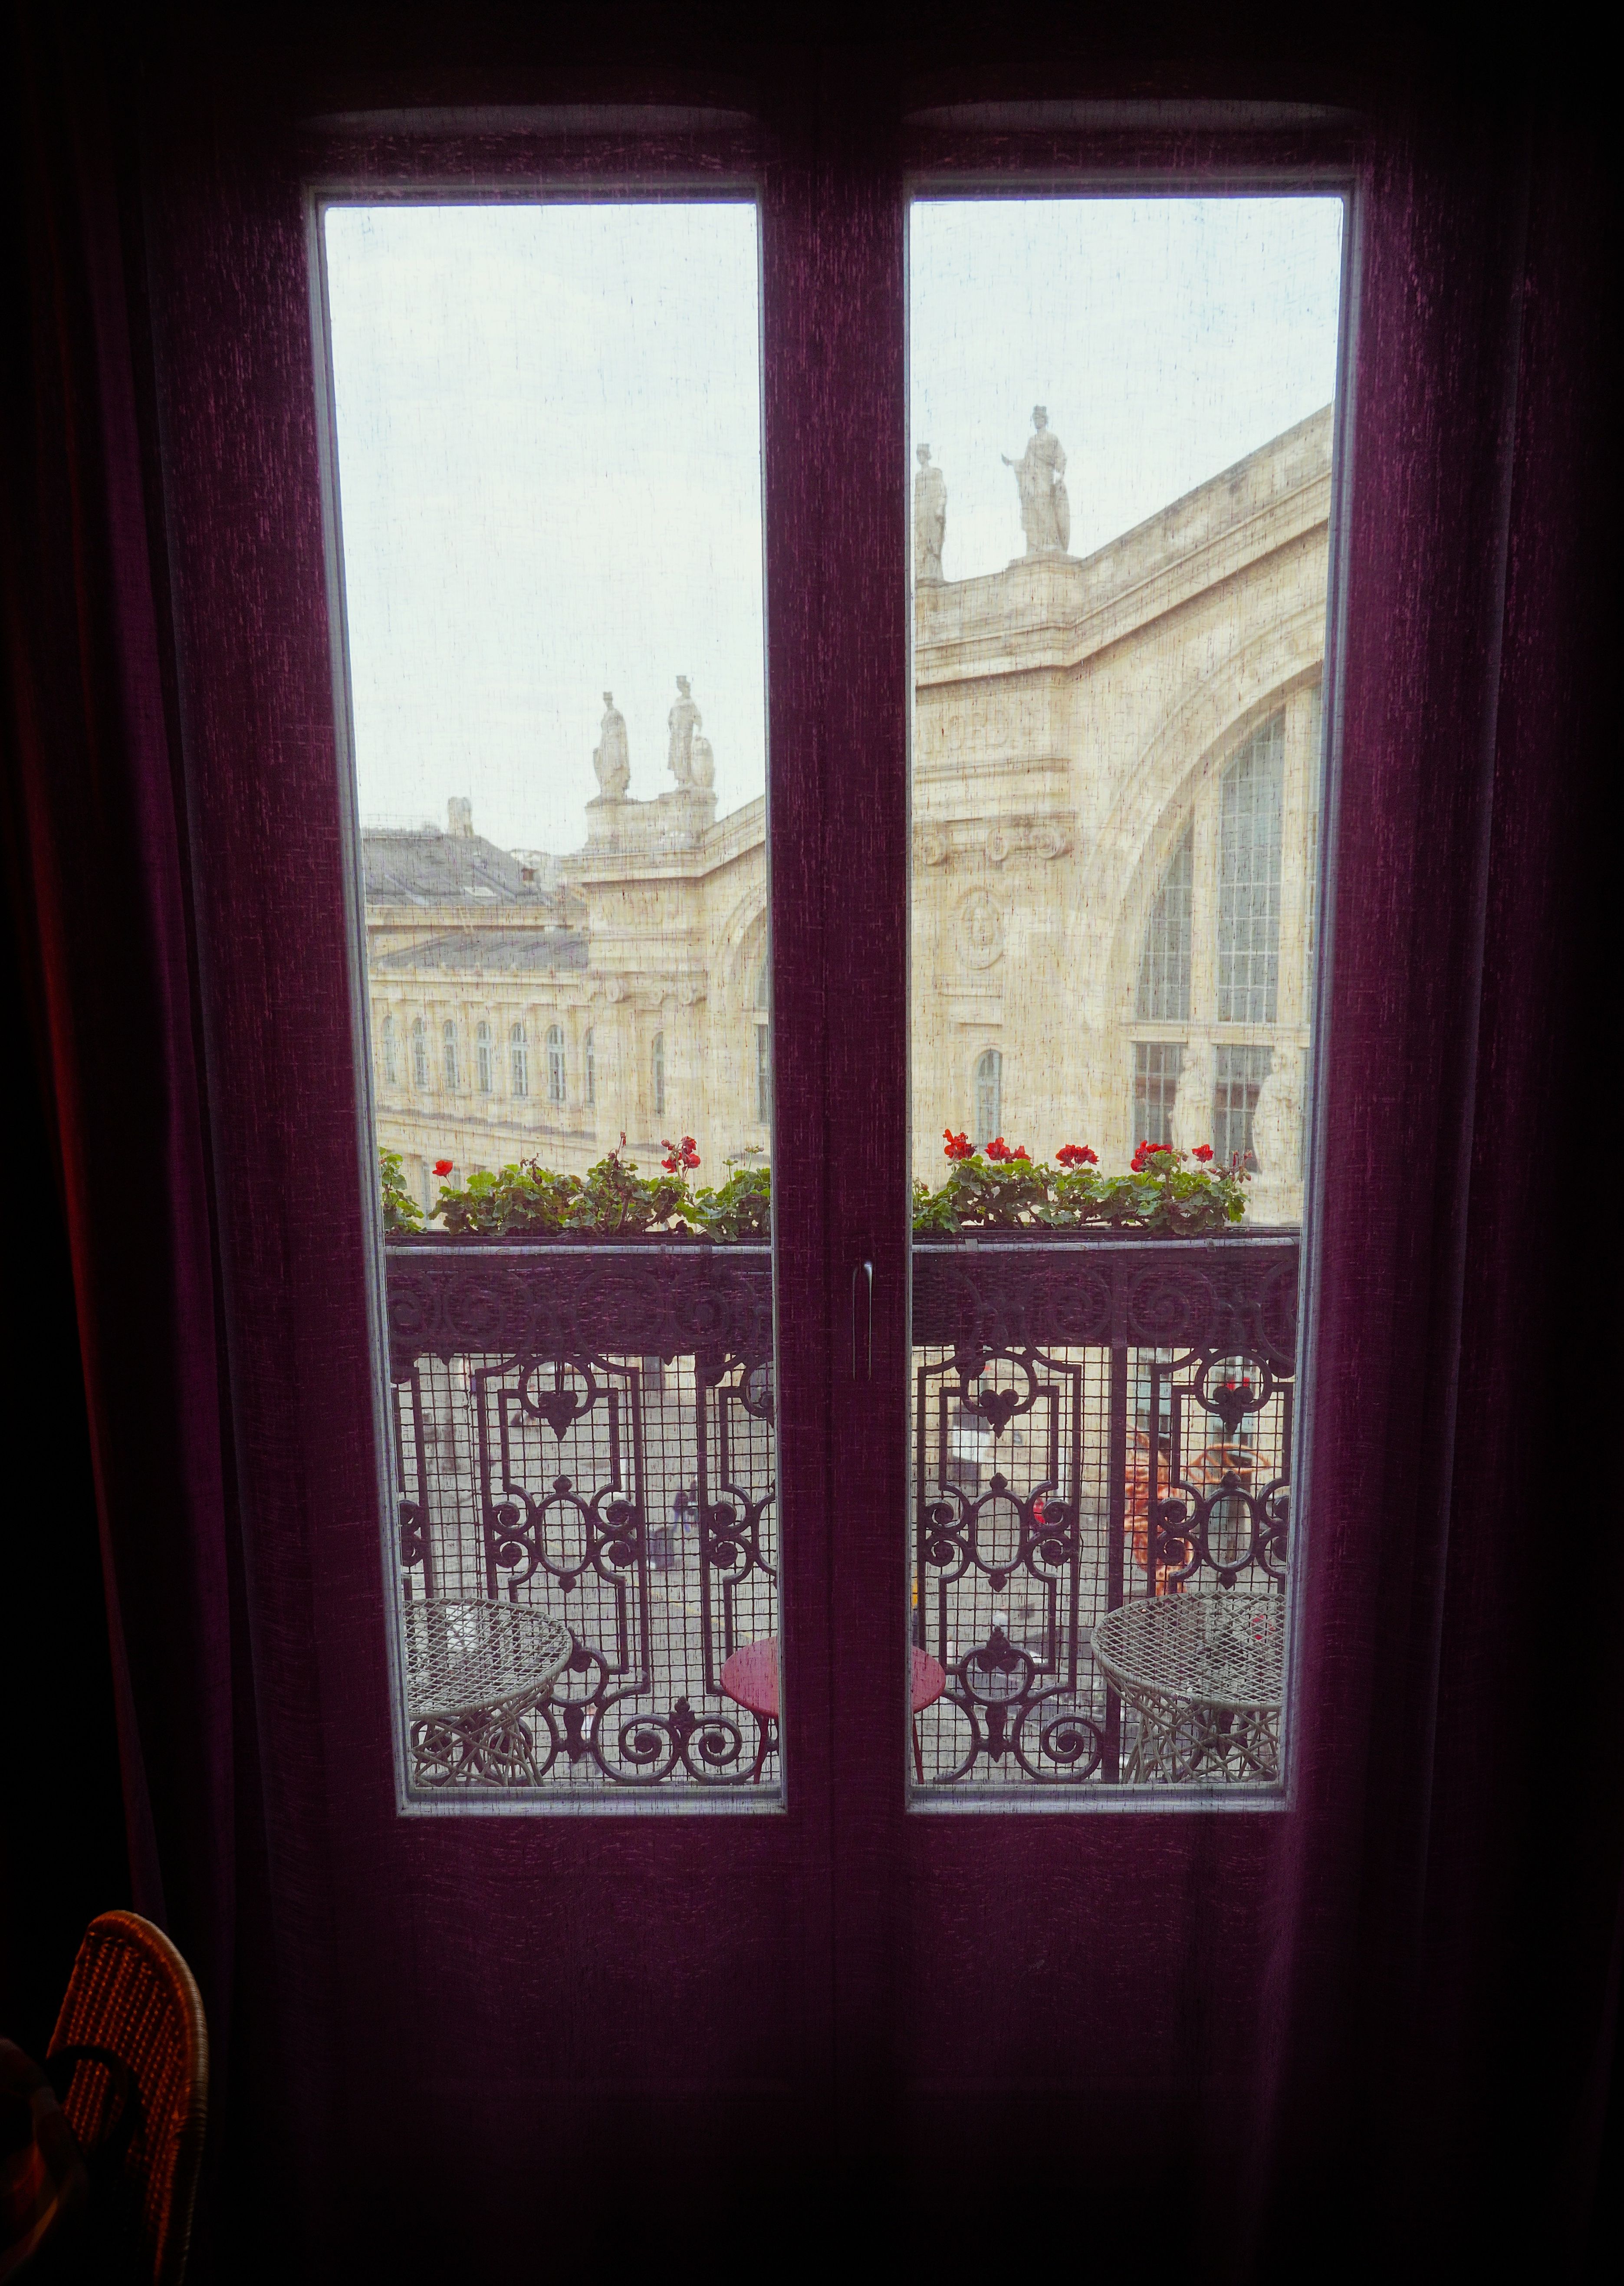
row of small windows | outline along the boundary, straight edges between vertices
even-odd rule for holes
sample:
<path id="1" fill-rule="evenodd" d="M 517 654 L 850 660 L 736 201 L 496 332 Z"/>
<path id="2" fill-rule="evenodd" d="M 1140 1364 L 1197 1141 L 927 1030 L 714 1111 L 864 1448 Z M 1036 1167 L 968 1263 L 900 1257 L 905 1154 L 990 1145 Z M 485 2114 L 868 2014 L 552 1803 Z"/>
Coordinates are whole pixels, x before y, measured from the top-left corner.
<path id="1" fill-rule="evenodd" d="M 1217 1021 L 1270 1024 L 1277 1021 L 1281 925 L 1285 729 L 1283 713 L 1263 724 L 1226 767 L 1219 788 L 1217 920 Z M 1148 917 L 1137 981 L 1135 1013 L 1139 1020 L 1187 1021 L 1191 1012 L 1194 823 L 1187 825 L 1169 860 Z"/>
<path id="2" fill-rule="evenodd" d="M 755 1027 L 755 1089 L 759 1121 L 770 1123 L 772 1089 L 768 956 L 763 954 L 755 976 L 751 1005 L 761 1014 Z M 567 1102 L 567 1063 L 564 1029 L 555 1023 L 547 1031 L 543 1050 L 546 1100 L 560 1106 Z M 515 1022 L 508 1033 L 508 1093 L 517 1099 L 530 1094 L 530 1055 L 524 1025 Z M 480 1095 L 494 1092 L 495 1051 L 491 1025 L 482 1020 L 474 1029 L 473 1086 Z M 430 1031 L 424 1018 L 414 1019 L 408 1033 L 411 1084 L 424 1092 L 431 1086 Z M 445 1089 L 453 1092 L 467 1084 L 455 1023 L 446 1021 L 441 1028 L 440 1070 Z M 399 1038 L 394 1014 L 385 1013 L 380 1028 L 384 1083 L 394 1087 L 400 1083 Z M 650 1078 L 653 1112 L 662 1117 L 666 1108 L 666 1050 L 663 1032 L 655 1035 L 650 1048 Z M 588 1107 L 595 1103 L 595 1030 L 587 1029 L 583 1039 L 582 1102 Z"/>
<path id="3" fill-rule="evenodd" d="M 561 1026 L 549 1026 L 544 1043 L 546 1100 L 561 1105 L 567 1100 L 566 1047 Z M 482 1020 L 474 1029 L 473 1084 L 477 1093 L 493 1093 L 496 1052 L 491 1025 Z M 508 1032 L 509 1093 L 524 1098 L 530 1093 L 530 1054 L 524 1025 L 516 1022 Z M 412 1085 L 422 1092 L 430 1087 L 430 1030 L 421 1016 L 411 1024 L 409 1035 Z M 455 1092 L 466 1083 L 455 1024 L 448 1021 L 441 1028 L 440 1068 L 445 1090 Z M 393 1014 L 385 1014 L 381 1029 L 384 1079 L 391 1087 L 399 1084 L 398 1036 Z M 595 1034 L 589 1029 L 583 1040 L 583 1101 L 589 1105 L 595 1101 Z M 657 1092 L 663 1096 L 663 1037 L 656 1036 Z"/>

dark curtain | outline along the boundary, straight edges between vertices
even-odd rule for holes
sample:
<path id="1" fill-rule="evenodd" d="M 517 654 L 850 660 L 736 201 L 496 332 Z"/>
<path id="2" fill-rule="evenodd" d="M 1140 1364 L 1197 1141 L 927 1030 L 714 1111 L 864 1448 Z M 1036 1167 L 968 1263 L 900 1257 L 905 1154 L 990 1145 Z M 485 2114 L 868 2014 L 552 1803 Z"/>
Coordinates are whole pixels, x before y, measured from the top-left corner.
<path id="1" fill-rule="evenodd" d="M 85 1920 L 122 1901 L 167 1927 L 197 1972 L 213 2048 L 214 2175 L 231 2132 L 240 1871 L 254 1864 L 252 1677 L 237 1586 L 198 996 L 163 591 L 163 526 L 154 492 L 132 114 L 102 24 L 27 7 L 7 17 L 0 438 L 0 584 L 6 659 L 4 853 L 18 995 L 10 1005 L 22 1147 L 8 1164 L 8 1208 L 24 1275 L 12 1289 L 16 1368 L 7 1383 L 16 1496 L 7 1505 L 7 1736 L 29 1768 L 26 1785 L 7 1777 L 6 1920 L 18 2026 L 43 2046 Z M 38 1107 L 38 1148 L 28 1149 L 28 1098 Z M 65 1309 L 77 1327 L 71 1356 L 59 1331 Z"/>
<path id="2" fill-rule="evenodd" d="M 1436 264 L 1476 263 L 1502 352 L 1489 399 L 1450 397 L 1453 315 L 1431 335 L 1441 421 L 1479 423 L 1495 548 L 1467 568 L 1482 607 L 1471 657 L 1393 664 L 1436 682 L 1482 852 L 1470 942 L 1434 946 L 1418 926 L 1406 987 L 1462 1008 L 1454 1064 L 1436 1073 L 1438 1148 L 1391 1169 L 1425 1187 L 1426 1250 L 1405 1268 L 1459 1360 L 1410 1427 L 1423 1491 L 1384 1594 L 1382 1630 L 1318 1645 L 1328 1688 L 1363 1698 L 1364 1773 L 1310 1803 L 1279 1900 L 1269 2082 L 1257 2092 L 1246 2242 L 1222 2253 L 1241 2276 L 1337 2274 L 1342 2253 L 1383 2251 L 1383 2275 L 1447 2278 L 1494 2252 L 1551 2278 L 1618 2259 L 1616 2034 L 1624 1828 L 1616 1711 L 1622 1671 L 1613 1446 L 1616 1150 L 1600 1108 L 1617 1029 L 1601 712 L 1610 657 L 1612 194 L 1580 89 L 1502 81 L 1480 96 L 1439 68 L 1403 83 L 1370 45 L 1343 75 L 1407 112 L 1418 199 L 1436 198 L 1459 240 Z M 6 639 L 4 848 L 19 965 L 12 1060 L 36 1060 L 43 1142 L 14 1164 L 8 1206 L 39 1301 L 11 1300 L 27 1331 L 8 1383 L 15 1480 L 35 1477 L 8 1517 L 7 1630 L 31 1642 L 12 1669 L 9 1738 L 50 1780 L 8 1791 L 7 1932 L 31 1958 L 4 1990 L 21 2022 L 66 1968 L 83 1912 L 127 1894 L 173 1933 L 203 1983 L 214 2048 L 214 2132 L 206 2205 L 218 2276 L 243 2277 L 280 2233 L 296 2249 L 318 2228 L 291 2178 L 266 2202 L 281 2119 L 315 2104 L 278 2032 L 343 1966 L 319 1959 L 320 1899 L 292 1896 L 264 1844 L 253 1625 L 237 1532 L 226 1332 L 213 1210 L 201 977 L 194 938 L 146 277 L 137 94 L 143 50 L 130 25 L 23 6 L 10 21 L 0 463 L 0 583 Z M 105 1832 L 115 1740 L 128 1872 L 83 1837 Z M 64 1276 L 71 1276 L 78 1386 L 65 1355 Z M 34 1458 L 36 1423 L 64 1455 L 58 1469 Z M 1405 1107 L 1400 1131 L 1432 1119 L 1425 1100 Z"/>

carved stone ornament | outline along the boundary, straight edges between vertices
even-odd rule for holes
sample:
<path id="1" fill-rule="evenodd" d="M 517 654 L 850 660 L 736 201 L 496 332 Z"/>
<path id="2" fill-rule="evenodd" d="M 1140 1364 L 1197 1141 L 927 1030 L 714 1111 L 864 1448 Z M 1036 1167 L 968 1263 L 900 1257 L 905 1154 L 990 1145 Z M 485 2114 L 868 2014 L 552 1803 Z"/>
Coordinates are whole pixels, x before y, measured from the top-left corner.
<path id="1" fill-rule="evenodd" d="M 987 968 L 1002 958 L 1005 948 L 1004 919 L 989 892 L 974 889 L 961 903 L 958 917 L 958 952 L 963 964 L 973 968 Z"/>
<path id="2" fill-rule="evenodd" d="M 934 867 L 942 864 L 948 856 L 948 844 L 942 834 L 932 828 L 921 832 L 918 841 L 918 850 L 921 862 L 926 865 Z"/>

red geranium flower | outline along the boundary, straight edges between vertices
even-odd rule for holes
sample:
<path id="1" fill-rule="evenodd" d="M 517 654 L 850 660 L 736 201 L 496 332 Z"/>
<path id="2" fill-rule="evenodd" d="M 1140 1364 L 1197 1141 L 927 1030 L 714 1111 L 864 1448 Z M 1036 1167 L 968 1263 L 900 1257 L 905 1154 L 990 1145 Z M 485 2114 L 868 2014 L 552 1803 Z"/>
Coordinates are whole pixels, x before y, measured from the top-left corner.
<path id="1" fill-rule="evenodd" d="M 435 1163 L 433 1171 L 437 1178 L 445 1178 L 452 1173 L 454 1163 L 449 1158 L 441 1158 Z"/>
<path id="2" fill-rule="evenodd" d="M 1209 1144 L 1194 1147 L 1192 1155 L 1197 1161 L 1205 1162 L 1210 1161 L 1214 1155 L 1212 1148 Z"/>
<path id="3" fill-rule="evenodd" d="M 1067 1167 L 1098 1164 L 1097 1155 L 1089 1147 L 1068 1144 L 1060 1147 L 1056 1154 L 1057 1164 Z"/>
<path id="4" fill-rule="evenodd" d="M 677 1144 L 662 1138 L 662 1147 L 669 1155 L 661 1163 L 666 1171 L 678 1172 L 698 1166 L 700 1160 L 694 1137 L 685 1134 Z"/>
<path id="5" fill-rule="evenodd" d="M 956 1134 L 949 1128 L 944 1128 L 944 1155 L 951 1161 L 961 1161 L 974 1155 L 974 1148 L 966 1134 L 962 1132 Z"/>
<path id="6" fill-rule="evenodd" d="M 987 1147 L 987 1155 L 989 1161 L 999 1162 L 1009 1162 L 1029 1159 L 1029 1155 L 1024 1147 L 1009 1147 L 1004 1139 L 1000 1136 L 994 1139 Z"/>

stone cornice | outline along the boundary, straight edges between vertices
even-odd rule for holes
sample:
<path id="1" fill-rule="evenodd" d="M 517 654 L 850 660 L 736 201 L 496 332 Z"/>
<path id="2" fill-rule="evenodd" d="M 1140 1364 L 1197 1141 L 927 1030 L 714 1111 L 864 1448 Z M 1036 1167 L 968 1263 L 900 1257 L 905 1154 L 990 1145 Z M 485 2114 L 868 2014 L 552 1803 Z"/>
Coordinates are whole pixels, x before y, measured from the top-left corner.
<path id="1" fill-rule="evenodd" d="M 1328 407 L 1087 558 L 1047 557 L 1017 561 L 999 573 L 917 589 L 915 683 L 921 690 L 994 674 L 1068 669 L 1323 527 L 1328 521 L 1331 430 Z"/>

